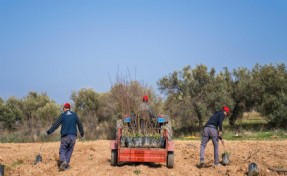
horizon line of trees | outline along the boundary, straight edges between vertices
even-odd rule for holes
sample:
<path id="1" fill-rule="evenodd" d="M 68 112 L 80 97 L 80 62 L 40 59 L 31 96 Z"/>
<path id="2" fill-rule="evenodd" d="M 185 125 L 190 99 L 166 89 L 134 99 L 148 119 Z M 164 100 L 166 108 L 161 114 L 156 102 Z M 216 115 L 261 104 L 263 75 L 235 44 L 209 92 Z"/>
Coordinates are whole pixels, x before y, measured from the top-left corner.
<path id="1" fill-rule="evenodd" d="M 244 67 L 240 67 L 231 71 L 226 67 L 217 74 L 214 68 L 208 69 L 205 65 L 201 64 L 192 69 L 189 65 L 185 67 L 180 71 L 176 71 L 164 77 L 158 81 L 159 90 L 167 96 L 165 103 L 165 110 L 172 116 L 177 118 L 178 127 L 189 126 L 194 122 L 198 122 L 201 128 L 204 121 L 215 111 L 219 110 L 225 105 L 229 106 L 231 110 L 231 114 L 229 120 L 229 125 L 235 126 L 237 119 L 242 118 L 244 112 L 256 111 L 266 118 L 270 127 L 281 128 L 287 129 L 287 72 L 285 64 L 279 64 L 275 65 L 271 64 L 261 65 L 257 64 L 250 70 Z"/>
<path id="2" fill-rule="evenodd" d="M 248 112 L 254 110 L 262 114 L 273 128 L 282 128 L 287 129 L 287 86 L 287 72 L 285 64 L 271 64 L 261 65 L 257 64 L 251 69 L 240 67 L 231 71 L 226 67 L 217 74 L 214 68 L 208 69 L 206 65 L 201 64 L 192 69 L 189 65 L 179 71 L 175 71 L 161 78 L 157 83 L 159 91 L 166 96 L 163 100 L 160 95 L 156 94 L 153 88 L 141 84 L 137 81 L 132 81 L 126 77 L 122 78 L 118 77 L 116 83 L 112 86 L 111 90 L 105 93 L 99 93 L 92 89 L 83 89 L 72 92 L 71 97 L 73 109 L 83 121 L 88 135 L 92 138 L 105 139 L 109 139 L 113 138 L 117 120 L 130 113 L 136 113 L 143 95 L 149 95 L 149 102 L 155 113 L 160 114 L 165 114 L 171 117 L 175 129 L 188 128 L 198 124 L 199 128 L 203 126 L 208 117 L 215 111 L 219 110 L 226 105 L 230 107 L 231 113 L 229 120 L 230 125 L 235 125 L 237 120 L 241 118 L 244 112 Z M 58 104 L 45 93 L 29 92 L 27 96 L 20 98 L 10 97 L 4 101 L 0 96 L 0 132 L 6 130 L 10 131 L 25 130 L 24 134 L 31 134 L 38 135 L 43 128 L 48 128 L 60 114 L 62 106 Z"/>

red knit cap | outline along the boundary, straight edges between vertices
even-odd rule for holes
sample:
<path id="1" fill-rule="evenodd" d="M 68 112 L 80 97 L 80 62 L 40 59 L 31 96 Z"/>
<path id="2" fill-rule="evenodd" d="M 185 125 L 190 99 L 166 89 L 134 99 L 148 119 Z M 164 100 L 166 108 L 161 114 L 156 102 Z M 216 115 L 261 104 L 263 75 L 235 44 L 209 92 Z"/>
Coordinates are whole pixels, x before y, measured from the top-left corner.
<path id="1" fill-rule="evenodd" d="M 65 102 L 64 107 L 70 109 L 71 107 L 72 106 L 68 103 L 66 103 Z"/>
<path id="2" fill-rule="evenodd" d="M 148 96 L 146 95 L 143 96 L 143 101 L 146 102 L 148 102 Z"/>
<path id="3" fill-rule="evenodd" d="M 229 107 L 225 106 L 222 108 L 222 110 L 228 112 L 226 113 L 230 113 L 230 111 Z"/>

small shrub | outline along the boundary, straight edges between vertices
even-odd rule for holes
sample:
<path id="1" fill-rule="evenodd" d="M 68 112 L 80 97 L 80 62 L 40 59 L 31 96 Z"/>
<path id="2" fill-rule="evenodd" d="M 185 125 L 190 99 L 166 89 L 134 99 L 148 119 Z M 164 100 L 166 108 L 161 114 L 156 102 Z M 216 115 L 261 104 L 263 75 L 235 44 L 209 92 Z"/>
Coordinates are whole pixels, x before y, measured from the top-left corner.
<path id="1" fill-rule="evenodd" d="M 23 165 L 24 163 L 24 161 L 22 160 L 18 160 L 12 163 L 12 167 L 16 167 L 20 165 Z"/>
<path id="2" fill-rule="evenodd" d="M 137 170 L 134 170 L 133 173 L 137 175 L 141 174 L 141 172 L 138 168 Z"/>

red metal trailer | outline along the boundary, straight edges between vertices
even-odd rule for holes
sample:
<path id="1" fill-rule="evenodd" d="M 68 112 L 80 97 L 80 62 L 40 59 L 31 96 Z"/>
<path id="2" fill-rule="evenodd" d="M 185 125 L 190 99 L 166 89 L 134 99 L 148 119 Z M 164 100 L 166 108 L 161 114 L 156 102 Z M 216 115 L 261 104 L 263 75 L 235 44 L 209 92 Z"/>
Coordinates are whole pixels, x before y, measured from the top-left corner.
<path id="1" fill-rule="evenodd" d="M 110 145 L 111 151 L 111 164 L 112 166 L 116 166 L 118 162 L 147 162 L 166 163 L 167 168 L 173 168 L 174 166 L 174 145 L 173 141 L 169 140 L 168 137 L 167 130 L 164 131 L 163 136 L 165 140 L 165 148 L 131 148 L 121 147 L 120 142 L 120 141 L 122 134 L 122 130 L 120 127 L 117 132 L 118 136 L 117 140 L 113 140 Z"/>

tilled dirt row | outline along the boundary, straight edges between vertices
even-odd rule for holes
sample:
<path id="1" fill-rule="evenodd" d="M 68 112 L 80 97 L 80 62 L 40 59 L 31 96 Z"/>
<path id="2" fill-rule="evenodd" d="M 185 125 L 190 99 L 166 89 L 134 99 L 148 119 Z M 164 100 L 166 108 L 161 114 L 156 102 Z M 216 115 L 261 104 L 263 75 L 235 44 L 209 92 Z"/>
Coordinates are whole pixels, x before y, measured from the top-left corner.
<path id="1" fill-rule="evenodd" d="M 60 173 L 57 168 L 58 153 L 59 143 L 44 143 L 41 153 L 43 160 L 40 164 L 34 165 L 34 160 L 40 149 L 42 143 L 12 144 L 0 144 L 0 163 L 5 165 L 5 175 L 22 176 L 51 176 L 55 175 L 64 176 L 109 176 L 120 175 L 133 176 L 137 175 L 154 176 L 162 175 L 165 176 L 207 176 L 212 175 L 225 176 L 237 176 L 246 175 L 248 164 L 254 161 L 259 166 L 260 174 L 264 176 L 281 175 L 279 173 L 272 171 L 268 168 L 287 168 L 287 152 L 286 148 L 287 144 L 287 140 L 281 141 L 226 141 L 225 145 L 226 149 L 230 154 L 230 165 L 217 167 L 213 167 L 213 149 L 212 142 L 209 142 L 206 151 L 206 159 L 207 167 L 199 169 L 195 166 L 199 161 L 199 153 L 200 141 L 175 141 L 175 167 L 171 169 L 166 168 L 165 163 L 121 163 L 120 166 L 114 167 L 110 166 L 110 141 L 102 140 L 85 142 L 77 141 L 71 161 L 71 169 Z M 220 147 L 220 154 L 224 152 L 221 144 Z"/>

